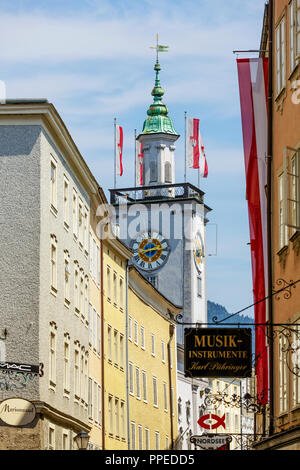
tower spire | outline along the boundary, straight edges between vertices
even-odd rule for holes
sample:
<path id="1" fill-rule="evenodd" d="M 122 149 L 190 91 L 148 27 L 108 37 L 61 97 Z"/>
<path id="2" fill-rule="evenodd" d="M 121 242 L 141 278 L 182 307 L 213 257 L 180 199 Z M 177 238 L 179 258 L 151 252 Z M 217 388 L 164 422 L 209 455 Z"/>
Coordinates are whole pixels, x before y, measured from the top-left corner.
<path id="1" fill-rule="evenodd" d="M 150 46 L 151 48 L 156 50 L 156 62 L 154 68 L 156 74 L 155 77 L 155 82 L 153 90 L 152 89 L 153 102 L 150 106 L 147 112 L 148 118 L 145 120 L 143 129 L 142 134 L 165 133 L 177 135 L 177 134 L 173 126 L 172 120 L 168 116 L 168 109 L 162 100 L 164 94 L 164 90 L 161 86 L 159 72 L 161 71 L 161 67 L 159 61 L 159 52 L 168 52 L 169 46 L 165 46 L 158 44 L 158 33 L 157 36 L 157 42 L 156 46 Z"/>

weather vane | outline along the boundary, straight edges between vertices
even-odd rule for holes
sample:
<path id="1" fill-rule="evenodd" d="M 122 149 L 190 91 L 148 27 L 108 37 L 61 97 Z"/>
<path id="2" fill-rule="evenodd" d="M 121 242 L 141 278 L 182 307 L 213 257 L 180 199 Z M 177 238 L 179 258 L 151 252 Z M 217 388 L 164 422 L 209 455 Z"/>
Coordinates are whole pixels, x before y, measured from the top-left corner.
<path id="1" fill-rule="evenodd" d="M 161 52 L 168 52 L 169 46 L 162 45 L 158 44 L 158 33 L 157 36 L 157 42 L 156 46 L 151 46 L 149 47 L 156 50 L 156 59 L 158 63 L 158 53 Z"/>

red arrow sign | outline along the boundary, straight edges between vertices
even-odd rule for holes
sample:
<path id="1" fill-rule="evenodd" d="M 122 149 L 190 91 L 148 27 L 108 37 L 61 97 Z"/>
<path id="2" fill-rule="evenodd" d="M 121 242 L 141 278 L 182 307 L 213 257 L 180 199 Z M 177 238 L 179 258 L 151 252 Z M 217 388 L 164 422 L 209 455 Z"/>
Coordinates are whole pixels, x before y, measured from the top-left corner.
<path id="1" fill-rule="evenodd" d="M 223 426 L 224 430 L 225 428 L 225 413 L 223 417 L 220 417 L 212 413 L 210 413 L 201 417 L 197 422 L 199 425 L 205 429 L 211 430 L 216 429 L 220 426 Z M 214 419 L 216 422 L 213 424 L 210 422 Z M 206 423 L 207 420 L 209 420 L 209 424 Z"/>

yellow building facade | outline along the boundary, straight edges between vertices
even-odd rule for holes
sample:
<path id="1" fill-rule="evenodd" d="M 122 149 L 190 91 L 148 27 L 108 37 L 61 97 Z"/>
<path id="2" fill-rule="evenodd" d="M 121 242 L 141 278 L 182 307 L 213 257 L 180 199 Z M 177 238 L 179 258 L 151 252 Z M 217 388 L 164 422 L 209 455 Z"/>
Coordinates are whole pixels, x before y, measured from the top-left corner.
<path id="1" fill-rule="evenodd" d="M 157 291 L 134 267 L 130 267 L 129 272 L 128 305 L 128 393 L 129 397 L 128 420 L 129 448 L 133 450 L 160 450 L 172 449 L 177 438 L 177 421 L 176 340 L 174 316 L 181 312 L 181 308 L 176 307 Z"/>
<path id="2" fill-rule="evenodd" d="M 104 408 L 102 425 L 104 429 L 103 438 L 103 448 L 106 450 L 127 450 L 128 446 L 127 435 L 127 402 L 126 351 L 126 310 L 127 300 L 127 268 L 128 260 L 132 257 L 132 252 L 119 239 L 107 239 L 103 241 L 103 257 L 102 261 L 103 275 L 103 330 L 102 337 L 104 342 L 103 373 L 104 392 L 103 399 Z"/>

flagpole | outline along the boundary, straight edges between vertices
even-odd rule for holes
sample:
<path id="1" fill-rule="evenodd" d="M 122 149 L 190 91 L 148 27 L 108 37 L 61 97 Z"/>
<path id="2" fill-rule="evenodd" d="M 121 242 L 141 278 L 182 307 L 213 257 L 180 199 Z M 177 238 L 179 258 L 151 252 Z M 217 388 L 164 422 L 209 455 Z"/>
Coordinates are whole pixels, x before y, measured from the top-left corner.
<path id="1" fill-rule="evenodd" d="M 116 189 L 116 157 L 117 159 L 116 150 L 116 121 L 117 121 L 115 117 L 114 120 L 114 189 Z"/>
<path id="2" fill-rule="evenodd" d="M 135 157 L 135 162 L 134 179 L 134 187 L 138 186 L 137 185 L 137 160 L 136 143 L 137 129 L 134 129 L 134 141 Z"/>
<path id="3" fill-rule="evenodd" d="M 187 113 L 185 110 L 184 114 L 185 120 L 185 164 L 184 177 L 184 181 L 186 184 L 186 179 L 187 179 L 186 175 L 187 171 L 187 154 L 186 147 L 187 145 L 186 140 L 187 134 L 186 136 L 187 132 L 186 125 L 187 117 Z"/>

